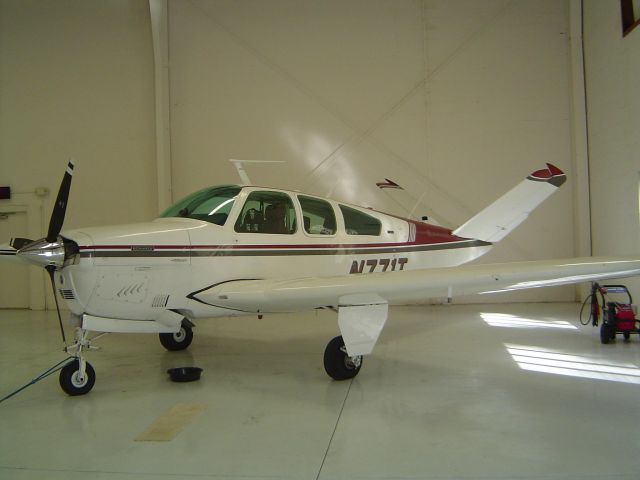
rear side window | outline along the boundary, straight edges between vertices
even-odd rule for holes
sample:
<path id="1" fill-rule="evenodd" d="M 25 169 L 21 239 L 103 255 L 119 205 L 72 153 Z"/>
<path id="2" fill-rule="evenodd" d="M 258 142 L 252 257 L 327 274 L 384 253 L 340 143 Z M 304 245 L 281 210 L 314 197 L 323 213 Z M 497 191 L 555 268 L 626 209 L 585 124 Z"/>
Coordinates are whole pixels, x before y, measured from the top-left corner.
<path id="1" fill-rule="evenodd" d="M 346 233 L 350 235 L 372 235 L 379 236 L 381 232 L 381 222 L 375 218 L 358 210 L 343 205 L 339 205 L 341 211 L 344 219 Z"/>
<path id="2" fill-rule="evenodd" d="M 329 202 L 316 198 L 298 195 L 302 210 L 304 228 L 307 233 L 317 235 L 334 235 L 336 232 L 336 220 L 333 208 Z"/>
<path id="3" fill-rule="evenodd" d="M 290 234 L 294 234 L 296 230 L 296 215 L 292 200 L 288 195 L 280 192 L 264 191 L 254 191 L 248 196 L 241 213 L 236 222 L 235 227 L 235 231 L 241 233 Z"/>

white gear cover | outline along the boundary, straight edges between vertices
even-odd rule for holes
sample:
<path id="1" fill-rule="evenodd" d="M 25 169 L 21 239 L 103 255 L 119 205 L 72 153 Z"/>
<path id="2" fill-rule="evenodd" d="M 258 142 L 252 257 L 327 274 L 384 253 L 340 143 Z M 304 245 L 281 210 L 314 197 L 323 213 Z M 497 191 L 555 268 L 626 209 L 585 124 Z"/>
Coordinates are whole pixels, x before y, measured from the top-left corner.
<path id="1" fill-rule="evenodd" d="M 383 298 L 376 294 L 345 295 L 339 298 L 338 317 L 338 324 L 349 356 L 367 355 L 371 353 L 385 324 L 388 314 L 388 303 Z"/>

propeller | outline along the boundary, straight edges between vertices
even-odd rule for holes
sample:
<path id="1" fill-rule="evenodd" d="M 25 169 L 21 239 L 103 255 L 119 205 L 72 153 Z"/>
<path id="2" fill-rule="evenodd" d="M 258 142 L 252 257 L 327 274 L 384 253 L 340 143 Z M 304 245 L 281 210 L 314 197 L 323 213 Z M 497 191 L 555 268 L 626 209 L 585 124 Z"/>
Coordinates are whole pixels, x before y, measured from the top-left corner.
<path id="1" fill-rule="evenodd" d="M 60 186 L 49 224 L 48 232 L 45 238 L 21 245 L 16 254 L 28 262 L 44 267 L 49 275 L 54 297 L 61 332 L 66 352 L 67 346 L 55 286 L 55 271 L 64 267 L 64 262 L 78 252 L 78 245 L 71 240 L 61 237 L 60 233 L 64 222 L 74 168 L 74 160 L 69 160 L 67 167 Z"/>
<path id="2" fill-rule="evenodd" d="M 56 242 L 63 225 L 69 196 L 74 166 L 74 161 L 70 159 L 61 183 L 51 217 L 47 236 L 46 240 L 51 243 Z"/>
<path id="3" fill-rule="evenodd" d="M 65 260 L 73 254 L 77 252 L 77 245 L 70 240 L 64 239 L 59 236 L 61 230 L 64 222 L 67 204 L 69 196 L 74 166 L 74 161 L 70 159 L 60 186 L 49 224 L 48 232 L 46 237 L 24 245 L 17 251 L 16 255 L 30 263 L 44 267 L 49 271 L 55 271 L 56 268 L 63 268 Z"/>

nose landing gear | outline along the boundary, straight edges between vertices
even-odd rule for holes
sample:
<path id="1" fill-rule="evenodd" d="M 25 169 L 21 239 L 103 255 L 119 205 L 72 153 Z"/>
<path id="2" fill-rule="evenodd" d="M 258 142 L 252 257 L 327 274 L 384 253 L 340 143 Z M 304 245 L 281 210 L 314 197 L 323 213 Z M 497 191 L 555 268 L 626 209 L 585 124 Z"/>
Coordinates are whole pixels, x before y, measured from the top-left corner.
<path id="1" fill-rule="evenodd" d="M 88 338 L 88 331 L 81 328 L 77 328 L 74 344 L 67 348 L 67 353 L 71 350 L 75 350 L 74 359 L 72 360 L 60 370 L 59 379 L 60 386 L 64 392 L 71 396 L 83 395 L 89 392 L 93 387 L 95 383 L 96 377 L 95 371 L 91 365 L 84 357 L 84 350 L 97 350 L 99 347 L 92 346 L 91 342 L 107 333 L 103 333 L 91 339 Z"/>
<path id="2" fill-rule="evenodd" d="M 61 387 L 64 392 L 71 396 L 83 395 L 89 392 L 94 386 L 96 377 L 94 368 L 86 361 L 82 362 L 78 359 L 75 359 L 62 368 L 59 377 L 59 382 Z M 84 368 L 81 367 L 81 363 L 84 363 Z"/>

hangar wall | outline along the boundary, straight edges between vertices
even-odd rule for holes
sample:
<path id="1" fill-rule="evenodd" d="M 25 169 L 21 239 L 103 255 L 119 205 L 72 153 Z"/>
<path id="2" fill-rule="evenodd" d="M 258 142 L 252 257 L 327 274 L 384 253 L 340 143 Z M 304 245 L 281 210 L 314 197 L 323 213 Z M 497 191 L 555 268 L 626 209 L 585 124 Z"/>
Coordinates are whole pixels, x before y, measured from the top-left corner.
<path id="1" fill-rule="evenodd" d="M 287 166 L 249 167 L 253 182 L 303 190 L 404 215 L 420 202 L 414 213 L 430 215 L 448 226 L 457 227 L 545 162 L 553 162 L 566 171 L 571 180 L 526 222 L 483 260 L 490 262 L 574 256 L 575 248 L 573 202 L 576 180 L 572 151 L 568 1 L 509 1 L 353 0 L 349 1 L 277 0 L 263 1 L 194 0 L 169 2 L 169 31 L 173 180 L 174 198 L 206 185 L 239 181 L 228 159 L 285 160 Z M 496 296 L 486 300 L 574 300 L 572 287 Z M 388 177 L 404 187 L 406 192 L 380 191 L 374 184 Z"/>
<path id="2" fill-rule="evenodd" d="M 587 0 L 584 5 L 584 50 L 585 54 L 590 163 L 593 255 L 637 253 L 640 249 L 640 97 L 638 90 L 640 75 L 640 27 L 623 38 L 621 29 L 620 2 L 614 1 Z M 636 296 L 640 295 L 640 279 L 624 281 L 632 289 Z"/>
<path id="3" fill-rule="evenodd" d="M 29 191 L 42 184 L 52 191 L 45 203 L 45 211 L 50 212 L 68 157 L 76 158 L 77 168 L 65 228 L 87 225 L 140 221 L 155 215 L 154 109 L 153 62 L 148 3 L 144 1 L 63 0 L 54 2 L 9 0 L 0 2 L 0 155 L 2 159 L 2 180 L 18 191 Z"/>
<path id="4" fill-rule="evenodd" d="M 569 2 L 551 0 L 458 0 L 454 1 L 416 0 L 285 1 L 169 1 L 169 28 L 172 176 L 174 200 L 203 185 L 238 181 L 228 158 L 285 160 L 285 167 L 255 167 L 249 170 L 255 182 L 308 191 L 401 214 L 415 207 L 415 215 L 428 214 L 451 227 L 462 223 L 547 160 L 566 171 L 571 181 L 484 260 L 488 262 L 573 256 L 575 251 L 576 164 L 572 144 L 572 84 L 569 61 Z M 67 0 L 56 2 L 0 0 L 0 180 L 18 191 L 33 192 L 36 186 L 46 186 L 53 192 L 44 200 L 41 226 L 44 230 L 66 158 L 73 155 L 78 163 L 65 227 L 140 221 L 157 215 L 154 113 L 153 52 L 148 0 Z M 573 300 L 573 287 L 491 297 L 495 300 Z M 379 191 L 374 183 L 388 177 L 406 187 L 404 192 Z"/>
<path id="5" fill-rule="evenodd" d="M 76 170 L 64 228 L 103 224 L 126 223 L 149 219 L 157 215 L 155 170 L 153 57 L 148 1 L 63 0 L 54 2 L 0 0 L 0 183 L 11 186 L 17 194 L 11 202 L 3 201 L 3 205 L 26 203 L 36 205 L 34 216 L 38 216 L 32 231 L 23 233 L 43 236 L 68 158 L 76 159 Z M 42 295 L 44 275 L 40 268 L 30 286 Z M 34 194 L 36 187 L 47 187 L 51 193 L 42 199 Z M 34 299 L 32 306 L 42 307 L 45 302 Z M 48 306 L 54 305 L 50 296 Z"/>

